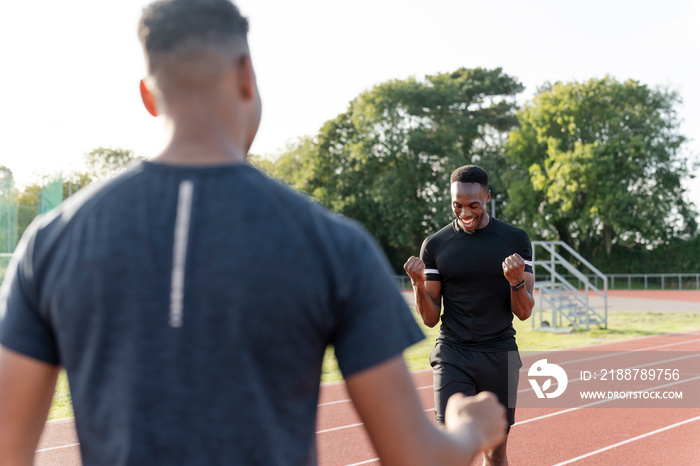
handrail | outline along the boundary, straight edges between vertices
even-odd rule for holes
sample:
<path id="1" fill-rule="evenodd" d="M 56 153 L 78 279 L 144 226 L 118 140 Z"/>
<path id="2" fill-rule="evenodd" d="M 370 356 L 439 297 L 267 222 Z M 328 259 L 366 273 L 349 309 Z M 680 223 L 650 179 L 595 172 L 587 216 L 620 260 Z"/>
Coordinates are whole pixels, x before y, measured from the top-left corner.
<path id="1" fill-rule="evenodd" d="M 584 287 L 587 293 L 590 289 L 592 291 L 600 297 L 605 299 L 605 293 L 584 277 L 584 279 L 575 274 L 575 278 L 577 278 L 584 283 Z M 570 284 L 565 276 L 557 273 L 557 275 L 561 281 L 566 283 L 570 287 L 578 292 L 578 288 Z M 550 265 L 548 264 L 538 264 L 549 271 Z M 584 294 L 578 293 L 581 297 L 585 299 Z M 560 264 L 562 265 L 569 264 L 565 262 Z"/>
<path id="2" fill-rule="evenodd" d="M 608 304 L 607 300 L 608 286 L 608 277 L 585 259 L 576 251 L 567 244 L 561 241 L 533 241 L 533 273 L 538 266 L 551 276 L 551 281 L 581 304 L 581 309 L 585 309 L 586 319 L 586 328 L 588 329 L 592 317 L 599 319 L 601 324 L 607 325 Z M 547 286 L 540 286 L 541 293 L 540 314 L 542 310 L 542 304 L 545 299 L 552 305 L 553 318 L 563 316 L 570 322 L 576 325 L 576 319 L 572 319 L 564 310 L 569 306 L 555 305 L 556 300 L 551 296 Z M 588 268 L 594 276 L 603 280 L 603 290 L 594 285 L 589 277 L 557 251 L 557 247 L 563 248 L 584 267 Z M 589 296 L 590 290 L 603 299 L 604 305 L 604 316 L 598 313 L 589 303 Z M 561 267 L 572 276 L 584 284 L 584 292 L 582 292 L 557 271 L 557 267 Z M 546 260 L 536 260 L 536 245 L 544 248 Z M 538 282 L 536 278 L 536 287 Z"/>
<path id="3" fill-rule="evenodd" d="M 551 250 L 547 245 L 542 244 L 541 246 L 545 248 L 551 254 L 552 258 L 557 258 L 556 263 L 561 265 L 574 275 L 578 279 L 586 284 L 586 289 L 590 289 L 597 293 L 599 296 L 603 297 L 604 295 L 596 286 L 592 284 L 586 275 L 581 272 L 572 265 L 562 256 L 556 252 L 553 248 Z M 545 262 L 538 264 L 548 269 Z M 566 281 L 562 276 L 561 281 Z"/>
<path id="4" fill-rule="evenodd" d="M 559 245 L 563 247 L 574 256 L 574 257 L 591 270 L 602 279 L 607 280 L 607 276 L 600 271 L 566 243 L 562 241 L 555 241 L 554 244 Z"/>
<path id="5" fill-rule="evenodd" d="M 566 280 L 563 276 L 554 270 L 549 270 L 549 265 L 542 264 L 542 266 L 550 272 L 554 276 L 558 279 L 557 283 L 563 285 L 568 291 L 577 296 L 583 300 L 585 300 L 585 295 L 583 294 Z"/>

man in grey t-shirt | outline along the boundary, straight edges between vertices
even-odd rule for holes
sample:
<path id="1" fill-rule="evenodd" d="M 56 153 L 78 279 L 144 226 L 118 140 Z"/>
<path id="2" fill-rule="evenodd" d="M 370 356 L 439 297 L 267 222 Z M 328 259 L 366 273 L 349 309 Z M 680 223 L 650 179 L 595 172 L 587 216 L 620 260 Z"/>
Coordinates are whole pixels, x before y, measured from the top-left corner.
<path id="1" fill-rule="evenodd" d="M 423 337 L 391 279 L 386 262 L 371 237 L 357 224 L 329 213 L 249 166 L 245 160 L 260 120 L 261 104 L 246 41 L 247 22 L 228 0 L 166 0 L 147 8 L 138 27 L 148 62 L 149 77 L 141 83 L 142 100 L 151 114 L 164 116 L 173 129 L 171 142 L 158 157 L 140 164 L 106 184 L 81 191 L 52 212 L 36 220 L 24 236 L 9 267 L 0 296 L 0 464 L 30 464 L 49 408 L 59 366 L 66 369 L 71 389 L 84 464 L 315 464 L 314 433 L 321 364 L 326 346 L 333 345 L 351 397 L 384 464 L 460 464 L 504 438 L 504 415 L 492 396 L 457 397 L 447 409 L 448 433 L 437 431 L 424 414 L 400 352 Z"/>

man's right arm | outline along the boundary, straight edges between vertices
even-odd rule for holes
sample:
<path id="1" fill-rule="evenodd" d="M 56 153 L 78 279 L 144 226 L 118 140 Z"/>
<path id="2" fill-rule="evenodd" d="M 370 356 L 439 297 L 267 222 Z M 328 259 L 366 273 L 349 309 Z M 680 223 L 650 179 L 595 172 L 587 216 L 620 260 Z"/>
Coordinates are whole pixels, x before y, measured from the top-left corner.
<path id="1" fill-rule="evenodd" d="M 366 428 L 382 464 L 406 466 L 447 465 L 468 465 L 478 453 L 501 443 L 505 437 L 506 425 L 505 410 L 492 393 L 483 392 L 472 398 L 459 393 L 450 398 L 446 412 L 446 431 L 440 430 L 432 424 L 426 415 L 402 356 L 398 355 L 382 363 L 353 375 L 345 379 L 349 394 Z"/>
<path id="2" fill-rule="evenodd" d="M 12 351 L 0 345 L 0 465 L 33 465 L 34 453 L 44 427 L 54 393 L 59 367 L 42 362 Z"/>
<path id="3" fill-rule="evenodd" d="M 415 298 L 415 307 L 422 319 L 425 325 L 432 328 L 439 322 L 441 309 L 441 282 L 437 281 L 426 281 L 425 276 L 425 264 L 419 257 L 411 256 L 403 267 L 411 279 Z"/>

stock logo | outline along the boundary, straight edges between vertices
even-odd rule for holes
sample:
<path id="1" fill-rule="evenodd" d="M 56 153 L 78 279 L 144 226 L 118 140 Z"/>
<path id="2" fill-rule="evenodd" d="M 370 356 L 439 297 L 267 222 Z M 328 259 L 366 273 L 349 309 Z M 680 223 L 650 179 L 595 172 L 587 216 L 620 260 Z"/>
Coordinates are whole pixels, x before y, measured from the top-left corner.
<path id="1" fill-rule="evenodd" d="M 548 363 L 546 359 L 542 359 L 535 362 L 530 368 L 528 372 L 528 377 L 535 377 L 535 379 L 531 378 L 528 379 L 538 398 L 555 398 L 564 393 L 568 384 L 568 378 L 566 373 L 559 365 Z M 555 391 L 549 392 L 553 380 L 556 380 L 557 384 Z M 547 377 L 540 386 L 538 379 Z"/>

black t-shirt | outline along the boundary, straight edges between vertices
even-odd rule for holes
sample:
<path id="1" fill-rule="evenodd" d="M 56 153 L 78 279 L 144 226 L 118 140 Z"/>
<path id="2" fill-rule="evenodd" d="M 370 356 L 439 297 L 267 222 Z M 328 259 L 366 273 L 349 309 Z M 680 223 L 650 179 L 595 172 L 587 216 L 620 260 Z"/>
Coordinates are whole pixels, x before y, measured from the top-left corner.
<path id="1" fill-rule="evenodd" d="M 478 351 L 505 351 L 516 350 L 515 331 L 512 325 L 513 314 L 511 309 L 510 286 L 503 273 L 502 260 L 516 252 L 527 261 L 532 261 L 532 248 L 527 232 L 492 217 L 488 225 L 470 234 L 459 228 L 456 220 L 425 240 L 421 249 L 421 257 L 426 267 L 426 281 L 440 281 L 444 309 L 439 339 Z M 532 273 L 532 266 L 528 263 L 524 271 Z"/>

